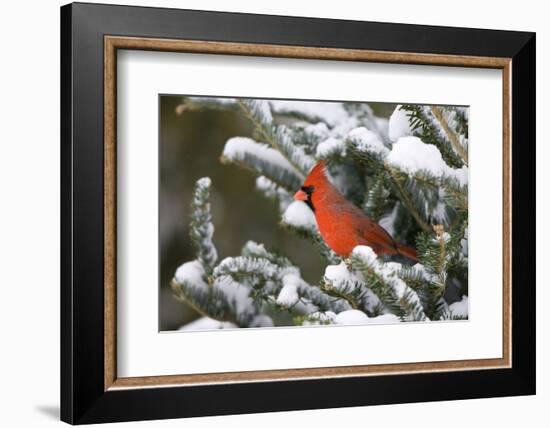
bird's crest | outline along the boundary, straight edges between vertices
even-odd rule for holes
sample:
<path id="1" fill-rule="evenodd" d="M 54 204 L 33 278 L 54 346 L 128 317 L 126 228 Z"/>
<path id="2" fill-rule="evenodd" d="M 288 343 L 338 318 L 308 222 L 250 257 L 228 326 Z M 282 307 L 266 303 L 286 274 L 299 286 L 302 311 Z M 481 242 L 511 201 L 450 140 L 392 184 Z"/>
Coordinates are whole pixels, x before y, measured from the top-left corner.
<path id="1" fill-rule="evenodd" d="M 313 167 L 306 179 L 305 183 L 306 185 L 311 184 L 316 184 L 324 182 L 327 180 L 326 171 L 326 166 L 325 161 L 321 160 Z"/>

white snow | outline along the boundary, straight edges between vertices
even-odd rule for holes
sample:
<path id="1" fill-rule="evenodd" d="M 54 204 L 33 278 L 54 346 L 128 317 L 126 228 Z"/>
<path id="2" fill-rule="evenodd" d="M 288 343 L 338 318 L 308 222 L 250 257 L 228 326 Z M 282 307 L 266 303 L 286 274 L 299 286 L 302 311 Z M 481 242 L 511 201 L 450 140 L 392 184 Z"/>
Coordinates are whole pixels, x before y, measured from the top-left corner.
<path id="1" fill-rule="evenodd" d="M 461 300 L 449 305 L 449 309 L 452 315 L 466 317 L 468 316 L 468 297 L 465 295 L 463 295 Z"/>
<path id="2" fill-rule="evenodd" d="M 448 224 L 447 205 L 443 202 L 445 194 L 443 189 L 440 189 L 440 199 L 437 203 L 435 207 L 431 212 L 431 217 L 432 215 L 433 220 L 437 222 L 437 224 Z"/>
<path id="3" fill-rule="evenodd" d="M 269 316 L 265 315 L 256 315 L 252 320 L 249 325 L 249 327 L 273 327 L 274 325 L 273 321 Z"/>
<path id="4" fill-rule="evenodd" d="M 180 284 L 186 283 L 192 285 L 192 286 L 207 287 L 207 285 L 204 281 L 205 272 L 202 264 L 197 260 L 187 262 L 178 267 L 175 273 L 175 280 Z"/>
<path id="5" fill-rule="evenodd" d="M 303 146 L 294 144 L 292 132 L 289 128 L 283 125 L 278 125 L 276 132 L 275 130 L 277 145 L 281 151 L 289 160 L 295 166 L 302 171 L 308 171 L 314 166 L 316 162 L 314 158 L 306 153 Z"/>
<path id="6" fill-rule="evenodd" d="M 430 321 L 421 310 L 422 306 L 420 300 L 416 292 L 409 287 L 402 279 L 397 276 L 397 272 L 402 268 L 401 264 L 393 262 L 384 263 L 379 261 L 377 256 L 371 247 L 365 246 L 356 246 L 352 252 L 352 255 L 360 258 L 365 263 L 391 287 L 396 300 L 402 299 L 406 295 L 408 296 L 408 300 L 420 309 L 419 314 L 422 319 L 426 321 Z"/>
<path id="7" fill-rule="evenodd" d="M 359 310 L 353 309 L 352 310 L 344 311 L 337 314 L 334 320 L 336 324 L 347 325 L 361 325 L 369 323 L 369 317 L 363 312 Z"/>
<path id="8" fill-rule="evenodd" d="M 220 321 L 207 317 L 201 317 L 184 325 L 179 328 L 179 330 L 191 331 L 192 330 L 212 330 L 234 328 L 238 328 L 237 325 L 230 322 L 224 322 Z"/>
<path id="9" fill-rule="evenodd" d="M 347 136 L 347 140 L 353 144 L 358 150 L 376 154 L 382 156 L 387 156 L 388 150 L 383 143 L 375 133 L 371 131 L 364 127 L 358 127 L 349 132 Z"/>
<path id="10" fill-rule="evenodd" d="M 210 187 L 211 185 L 211 179 L 208 177 L 203 177 L 198 180 L 197 181 L 197 185 L 201 187 Z"/>
<path id="11" fill-rule="evenodd" d="M 341 102 L 313 102 L 303 101 L 281 100 L 270 100 L 271 108 L 274 113 L 298 113 L 315 120 L 325 122 L 332 126 L 334 126 L 345 121 L 349 117 Z"/>
<path id="12" fill-rule="evenodd" d="M 396 142 L 399 138 L 412 135 L 412 132 L 406 112 L 400 109 L 401 105 L 398 105 L 390 117 L 388 127 L 388 132 L 390 140 Z"/>
<path id="13" fill-rule="evenodd" d="M 330 137 L 318 144 L 316 151 L 316 157 L 319 159 L 325 159 L 331 156 L 338 155 L 345 156 L 346 152 L 346 146 L 343 140 Z"/>
<path id="14" fill-rule="evenodd" d="M 291 307 L 297 304 L 299 300 L 298 289 L 300 278 L 295 274 L 286 274 L 282 279 L 283 286 L 278 295 L 277 300 L 276 300 L 278 304 L 287 308 Z"/>
<path id="15" fill-rule="evenodd" d="M 274 196 L 276 193 L 278 187 L 276 183 L 264 176 L 259 176 L 256 180 L 256 188 L 261 191 L 270 194 L 270 196 Z"/>
<path id="16" fill-rule="evenodd" d="M 461 246 L 462 254 L 467 257 L 468 255 L 468 228 L 466 228 L 464 233 L 464 237 L 461 241 Z"/>
<path id="17" fill-rule="evenodd" d="M 395 315 L 390 313 L 386 314 L 380 315 L 376 317 L 370 317 L 368 321 L 369 324 L 385 324 L 396 323 L 400 322 L 400 318 Z"/>
<path id="18" fill-rule="evenodd" d="M 413 174 L 421 170 L 425 170 L 437 177 L 447 176 L 457 178 L 462 185 L 467 184 L 468 176 L 468 170 L 466 166 L 459 169 L 454 169 L 448 166 L 443 159 L 438 149 L 433 145 L 423 143 L 422 140 L 416 137 L 401 137 L 393 145 L 392 149 L 385 160 L 390 164 L 409 174 Z"/>
<path id="19" fill-rule="evenodd" d="M 295 174 L 296 170 L 284 156 L 278 151 L 263 143 L 259 143 L 247 137 L 232 137 L 226 143 L 222 155 L 223 156 L 233 161 L 245 161 L 247 154 L 261 159 L 267 163 L 272 163 L 276 164 L 280 167 L 288 170 Z"/>
<path id="20" fill-rule="evenodd" d="M 293 201 L 287 208 L 283 214 L 282 219 L 282 223 L 291 226 L 302 229 L 305 229 L 313 232 L 317 230 L 317 225 L 314 214 L 310 208 L 304 202 L 300 201 Z"/>
<path id="21" fill-rule="evenodd" d="M 215 279 L 214 287 L 215 287 L 224 294 L 228 301 L 233 307 L 237 317 L 249 314 L 254 312 L 253 299 L 249 296 L 250 292 L 249 288 L 232 279 L 228 274 Z"/>
<path id="22" fill-rule="evenodd" d="M 246 100 L 246 102 L 254 113 L 258 115 L 258 119 L 259 118 L 263 124 L 267 124 L 271 123 L 273 119 L 269 102 L 265 100 Z"/>
<path id="23" fill-rule="evenodd" d="M 384 228 L 391 236 L 394 236 L 395 231 L 394 224 L 397 217 L 398 208 L 398 204 L 396 203 L 393 209 L 390 213 L 383 216 L 378 222 L 378 224 Z"/>
<path id="24" fill-rule="evenodd" d="M 308 124 L 304 126 L 304 129 L 305 133 L 319 140 L 327 138 L 329 133 L 329 130 L 327 126 L 324 122 L 318 122 L 320 123 L 312 124 Z"/>
<path id="25" fill-rule="evenodd" d="M 377 262 L 377 256 L 375 252 L 373 251 L 371 247 L 363 245 L 359 245 L 361 246 L 357 246 L 353 249 L 352 254 L 360 257 L 365 263 L 370 264 L 376 262 Z"/>
<path id="26" fill-rule="evenodd" d="M 256 188 L 261 192 L 268 198 L 276 199 L 279 204 L 279 208 L 280 212 L 284 212 L 293 199 L 290 193 L 276 184 L 275 182 L 264 176 L 260 176 L 256 178 Z"/>
<path id="27" fill-rule="evenodd" d="M 278 270 L 278 266 L 266 259 L 253 257 L 235 256 L 237 257 L 228 257 L 222 260 L 214 269 L 213 276 L 222 276 L 228 273 L 240 273 L 244 272 L 253 274 L 259 272 L 264 276 L 271 278 L 276 277 Z"/>
<path id="28" fill-rule="evenodd" d="M 321 312 L 314 312 L 308 316 L 309 320 L 303 323 L 304 326 L 312 325 L 329 324 L 352 325 L 379 324 L 386 324 L 399 323 L 400 319 L 395 315 L 390 313 L 377 316 L 378 317 L 368 317 L 364 312 L 353 309 L 343 311 L 337 314 L 331 311 Z"/>
<path id="29" fill-rule="evenodd" d="M 268 253 L 266 249 L 264 244 L 255 242 L 255 241 L 250 240 L 245 243 L 245 244 L 242 250 L 252 254 L 257 257 L 267 257 Z"/>
<path id="30" fill-rule="evenodd" d="M 326 266 L 324 276 L 325 280 L 331 283 L 332 286 L 337 289 L 341 289 L 344 288 L 351 283 L 361 281 L 361 278 L 355 273 L 350 271 L 344 261 L 343 261 L 336 265 L 330 265 Z"/>

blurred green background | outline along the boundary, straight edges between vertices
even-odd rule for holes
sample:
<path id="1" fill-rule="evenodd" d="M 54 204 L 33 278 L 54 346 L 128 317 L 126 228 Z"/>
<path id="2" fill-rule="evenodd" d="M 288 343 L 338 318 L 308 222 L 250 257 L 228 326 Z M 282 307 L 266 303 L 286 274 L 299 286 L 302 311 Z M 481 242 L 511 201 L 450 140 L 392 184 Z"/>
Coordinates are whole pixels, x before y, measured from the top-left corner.
<path id="1" fill-rule="evenodd" d="M 233 165 L 222 165 L 219 159 L 226 141 L 233 136 L 252 136 L 253 128 L 250 122 L 238 111 L 208 110 L 178 112 L 177 107 L 183 102 L 183 96 L 161 95 L 160 100 L 160 181 L 159 197 L 160 269 L 159 329 L 163 331 L 176 329 L 199 316 L 192 309 L 174 299 L 170 286 L 170 282 L 178 265 L 196 258 L 188 236 L 189 210 L 194 185 L 197 179 L 208 175 L 212 180 L 211 206 L 215 229 L 214 240 L 218 250 L 220 260 L 226 257 L 238 255 L 245 242 L 251 240 L 263 243 L 269 248 L 279 250 L 301 268 L 303 278 L 312 283 L 317 283 L 324 272 L 325 263 L 310 242 L 299 238 L 279 227 L 279 216 L 276 202 L 268 200 L 255 190 L 255 175 Z M 369 104 L 378 116 L 388 117 L 394 109 L 394 104 Z"/>

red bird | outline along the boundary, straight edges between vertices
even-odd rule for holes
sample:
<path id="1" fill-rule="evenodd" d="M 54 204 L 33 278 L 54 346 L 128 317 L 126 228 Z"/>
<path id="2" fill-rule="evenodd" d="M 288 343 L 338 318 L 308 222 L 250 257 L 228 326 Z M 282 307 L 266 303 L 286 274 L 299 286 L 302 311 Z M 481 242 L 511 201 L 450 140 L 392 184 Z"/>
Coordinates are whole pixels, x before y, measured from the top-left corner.
<path id="1" fill-rule="evenodd" d="M 353 249 L 359 245 L 370 246 L 377 255 L 386 254 L 394 255 L 399 254 L 417 262 L 416 249 L 396 243 L 389 233 L 377 223 L 373 221 L 359 208 L 345 198 L 335 186 L 330 183 L 326 175 L 324 161 L 319 161 L 309 174 L 300 190 L 294 195 L 294 199 L 305 202 L 314 212 L 320 233 L 326 244 L 337 254 L 343 257 L 349 257 Z"/>

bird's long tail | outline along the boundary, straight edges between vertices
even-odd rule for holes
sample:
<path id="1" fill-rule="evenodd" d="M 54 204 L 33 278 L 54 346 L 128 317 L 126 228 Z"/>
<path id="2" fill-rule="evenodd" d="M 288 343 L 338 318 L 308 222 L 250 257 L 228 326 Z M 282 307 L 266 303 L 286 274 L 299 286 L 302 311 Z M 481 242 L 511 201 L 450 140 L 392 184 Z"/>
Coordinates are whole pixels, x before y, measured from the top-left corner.
<path id="1" fill-rule="evenodd" d="M 417 250 L 412 247 L 410 247 L 396 243 L 396 245 L 398 253 L 414 261 L 418 262 L 419 260 L 417 257 L 417 252 L 415 251 Z"/>

